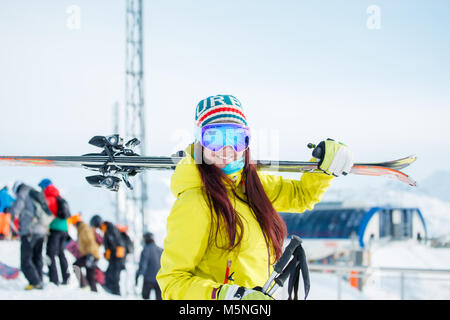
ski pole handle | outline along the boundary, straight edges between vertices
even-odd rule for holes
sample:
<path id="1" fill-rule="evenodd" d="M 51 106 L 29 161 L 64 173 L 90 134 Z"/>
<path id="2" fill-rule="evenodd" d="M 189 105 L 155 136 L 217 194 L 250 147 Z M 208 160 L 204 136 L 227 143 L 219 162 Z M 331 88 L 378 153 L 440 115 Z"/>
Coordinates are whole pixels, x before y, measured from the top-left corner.
<path id="1" fill-rule="evenodd" d="M 279 287 L 283 287 L 285 281 L 286 281 L 290 274 L 290 270 L 296 267 L 296 265 L 300 262 L 296 261 L 298 260 L 292 259 L 289 263 L 285 270 L 278 276 L 274 279 L 275 284 L 273 286 L 268 293 L 268 294 L 272 296 L 276 291 Z"/>
<path id="2" fill-rule="evenodd" d="M 274 270 L 269 277 L 269 278 L 266 282 L 262 290 L 262 292 L 267 292 L 267 291 L 270 287 L 274 279 L 281 273 L 291 257 L 296 248 L 300 245 L 302 241 L 298 236 L 292 235 L 291 241 L 290 242 L 286 248 L 282 255 L 278 261 L 274 266 Z"/>
<path id="3" fill-rule="evenodd" d="M 286 248 L 282 255 L 278 261 L 274 266 L 274 271 L 278 273 L 278 274 L 282 273 L 283 270 L 286 265 L 289 261 L 292 255 L 295 250 L 302 242 L 302 241 L 299 236 L 294 235 L 293 234 L 290 242 Z"/>

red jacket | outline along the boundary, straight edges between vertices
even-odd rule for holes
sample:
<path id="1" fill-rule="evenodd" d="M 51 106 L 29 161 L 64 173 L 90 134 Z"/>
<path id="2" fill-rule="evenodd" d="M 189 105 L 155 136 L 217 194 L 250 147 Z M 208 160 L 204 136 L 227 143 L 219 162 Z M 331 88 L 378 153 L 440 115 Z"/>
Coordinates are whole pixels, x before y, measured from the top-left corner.
<path id="1" fill-rule="evenodd" d="M 57 199 L 56 199 L 59 195 L 60 194 L 58 189 L 54 186 L 52 185 L 50 185 L 44 189 L 44 194 L 49 208 L 52 212 L 55 217 L 56 217 L 57 209 Z"/>

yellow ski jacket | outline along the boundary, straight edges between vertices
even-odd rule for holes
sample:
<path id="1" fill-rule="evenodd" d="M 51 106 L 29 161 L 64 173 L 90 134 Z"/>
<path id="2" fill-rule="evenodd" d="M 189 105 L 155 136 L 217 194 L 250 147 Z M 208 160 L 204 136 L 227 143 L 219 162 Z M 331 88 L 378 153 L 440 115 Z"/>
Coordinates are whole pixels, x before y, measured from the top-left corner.
<path id="1" fill-rule="evenodd" d="M 242 240 L 238 247 L 230 251 L 219 248 L 228 243 L 226 232 L 222 230 L 215 239 L 216 232 L 217 216 L 211 214 L 205 198 L 203 184 L 191 152 L 193 145 L 186 149 L 187 154 L 177 166 L 171 180 L 171 190 L 176 199 L 167 221 L 167 233 L 161 258 L 161 268 L 157 275 L 157 280 L 162 292 L 163 299 L 187 300 L 194 299 L 212 299 L 212 290 L 224 284 L 227 265 L 230 265 L 229 272 L 233 281 L 228 281 L 229 284 L 236 284 L 249 288 L 264 285 L 270 275 L 274 261 L 273 248 L 267 244 L 266 239 L 258 222 L 247 204 L 235 198 L 231 191 L 228 194 L 243 223 L 244 229 Z M 265 191 L 277 212 L 300 212 L 313 209 L 314 205 L 319 202 L 331 183 L 333 176 L 319 173 L 303 173 L 300 180 L 285 179 L 279 176 L 258 173 Z M 229 175 L 238 186 L 236 192 L 240 197 L 245 198 L 241 186 L 241 171 Z"/>

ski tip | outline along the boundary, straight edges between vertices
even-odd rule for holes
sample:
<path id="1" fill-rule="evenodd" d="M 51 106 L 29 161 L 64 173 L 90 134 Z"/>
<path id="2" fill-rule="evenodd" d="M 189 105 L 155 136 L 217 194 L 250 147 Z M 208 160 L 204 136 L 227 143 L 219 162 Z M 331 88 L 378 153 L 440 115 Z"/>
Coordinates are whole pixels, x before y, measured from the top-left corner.
<path id="1" fill-rule="evenodd" d="M 417 187 L 418 185 L 417 181 L 414 180 L 414 179 L 407 175 L 405 175 L 405 179 L 404 182 L 405 182 L 409 185 L 413 187 Z"/>

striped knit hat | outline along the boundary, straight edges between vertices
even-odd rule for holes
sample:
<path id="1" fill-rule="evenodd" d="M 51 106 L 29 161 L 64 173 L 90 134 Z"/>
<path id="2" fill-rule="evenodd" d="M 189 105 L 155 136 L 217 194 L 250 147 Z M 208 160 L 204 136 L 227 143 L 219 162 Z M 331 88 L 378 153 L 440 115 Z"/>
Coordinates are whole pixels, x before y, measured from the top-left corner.
<path id="1" fill-rule="evenodd" d="M 237 98 L 231 95 L 217 95 L 215 96 L 211 96 L 200 101 L 196 107 L 195 120 L 196 126 L 201 128 L 206 125 L 224 121 L 227 121 L 247 126 L 247 120 L 240 102 Z"/>

